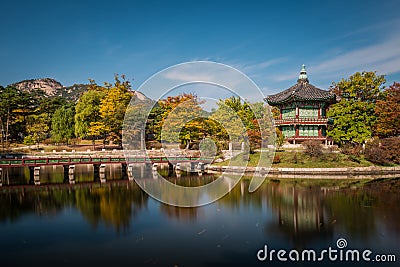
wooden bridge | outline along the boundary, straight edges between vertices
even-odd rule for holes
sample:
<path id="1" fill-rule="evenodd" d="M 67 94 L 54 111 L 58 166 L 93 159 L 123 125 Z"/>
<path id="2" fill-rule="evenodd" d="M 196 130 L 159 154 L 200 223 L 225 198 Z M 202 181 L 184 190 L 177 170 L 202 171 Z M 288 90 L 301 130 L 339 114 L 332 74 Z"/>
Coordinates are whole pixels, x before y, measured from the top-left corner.
<path id="1" fill-rule="evenodd" d="M 69 165 L 92 164 L 119 164 L 142 163 L 154 164 L 155 163 L 169 163 L 173 164 L 187 162 L 195 162 L 193 163 L 204 162 L 210 159 L 207 158 L 178 156 L 172 157 L 133 157 L 111 156 L 80 156 L 58 157 L 54 157 L 50 156 L 48 157 L 36 157 L 16 158 L 12 158 L 0 159 L 0 168 L 13 167 L 34 167 L 50 165 Z"/>
<path id="2" fill-rule="evenodd" d="M 64 157 L 60 156 L 56 157 L 52 156 L 40 157 L 7 158 L 0 159 L 0 187 L 3 183 L 2 174 L 3 168 L 7 168 L 28 167 L 30 172 L 30 181 L 36 185 L 40 185 L 40 170 L 41 166 L 46 166 L 61 165 L 64 169 L 64 179 L 69 181 L 71 183 L 75 183 L 75 165 L 92 164 L 95 177 L 99 178 L 101 182 L 105 182 L 105 168 L 107 164 L 121 164 L 123 172 L 126 172 L 131 180 L 133 179 L 132 174 L 132 168 L 134 164 L 152 165 L 153 170 L 157 169 L 158 164 L 168 164 L 169 170 L 181 170 L 181 163 L 190 163 L 190 167 L 187 171 L 204 171 L 204 162 L 209 161 L 209 158 L 180 156 L 168 157 L 165 156 L 161 157 L 146 157 L 142 156 L 126 157 L 113 155 L 115 156 L 70 156 Z"/>

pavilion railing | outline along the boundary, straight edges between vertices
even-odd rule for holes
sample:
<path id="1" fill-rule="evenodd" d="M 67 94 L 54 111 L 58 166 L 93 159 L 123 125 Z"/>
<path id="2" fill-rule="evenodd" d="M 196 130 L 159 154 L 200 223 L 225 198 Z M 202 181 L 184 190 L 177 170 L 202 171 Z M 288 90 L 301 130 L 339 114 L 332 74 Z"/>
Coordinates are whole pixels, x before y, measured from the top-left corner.
<path id="1" fill-rule="evenodd" d="M 322 118 L 290 118 L 280 119 L 276 119 L 275 122 L 276 125 L 287 124 L 303 124 L 301 123 L 310 124 L 327 124 L 328 122 L 328 118 L 324 117 L 320 117 Z"/>

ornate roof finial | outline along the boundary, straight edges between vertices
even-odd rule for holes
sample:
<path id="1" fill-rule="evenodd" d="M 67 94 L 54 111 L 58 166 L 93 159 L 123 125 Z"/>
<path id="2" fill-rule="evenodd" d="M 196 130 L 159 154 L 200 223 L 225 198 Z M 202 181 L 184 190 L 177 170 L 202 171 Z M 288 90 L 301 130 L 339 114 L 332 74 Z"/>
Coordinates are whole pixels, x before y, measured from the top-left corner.
<path id="1" fill-rule="evenodd" d="M 300 72 L 299 79 L 298 77 L 298 82 L 301 81 L 309 82 L 308 81 L 308 79 L 306 71 L 305 66 L 306 65 L 302 64 L 302 68 Z"/>

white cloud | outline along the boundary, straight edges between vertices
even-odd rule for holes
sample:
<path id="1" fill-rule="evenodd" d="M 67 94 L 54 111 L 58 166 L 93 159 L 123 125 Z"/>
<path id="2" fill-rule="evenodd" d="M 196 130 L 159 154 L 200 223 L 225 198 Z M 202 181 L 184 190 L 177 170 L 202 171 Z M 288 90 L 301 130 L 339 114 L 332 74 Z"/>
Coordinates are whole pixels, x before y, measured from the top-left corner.
<path id="1" fill-rule="evenodd" d="M 274 65 L 284 62 L 288 60 L 287 57 L 282 57 L 278 58 L 275 58 L 267 60 L 260 62 L 229 62 L 228 64 L 236 68 L 247 75 L 252 76 L 252 77 L 257 76 L 262 73 L 264 76 L 265 72 L 265 68 L 266 69 Z"/>
<path id="2" fill-rule="evenodd" d="M 143 83 L 139 90 L 147 96 L 153 99 L 157 99 L 171 93 L 176 90 L 192 90 L 189 88 L 194 88 L 191 84 L 214 84 L 214 89 L 203 89 L 196 93 L 200 97 L 204 96 L 217 98 L 225 98 L 230 96 L 226 92 L 240 96 L 251 101 L 258 100 L 263 98 L 262 92 L 258 88 L 250 79 L 237 70 L 224 64 L 203 61 L 201 62 L 191 62 L 176 65 L 161 71 Z M 226 88 L 225 90 L 219 90 L 216 86 Z"/>
<path id="3" fill-rule="evenodd" d="M 312 65 L 307 68 L 308 72 L 319 79 L 335 78 L 348 76 L 357 71 L 376 71 L 381 74 L 389 74 L 400 73 L 400 36 L 396 36 L 391 38 L 369 46 L 359 48 L 359 49 L 347 52 L 341 54 L 327 59 L 315 65 Z M 278 82 L 293 80 L 298 76 L 299 70 L 293 69 L 285 73 L 279 74 L 279 73 L 271 77 L 274 80 Z"/>
<path id="4" fill-rule="evenodd" d="M 319 64 L 312 68 L 313 73 L 318 75 L 321 74 L 328 74 L 352 70 L 376 70 L 380 72 L 385 71 L 385 74 L 395 73 L 400 71 L 400 36 L 383 41 L 377 44 L 351 51 L 343 54 L 334 58 L 329 59 Z M 377 69 L 378 66 L 382 69 Z M 387 65 L 386 63 L 391 63 Z"/>
<path id="5" fill-rule="evenodd" d="M 210 72 L 196 72 L 192 70 L 184 71 L 180 70 L 177 70 L 167 71 L 164 75 L 165 78 L 172 80 L 180 81 L 184 82 L 197 81 L 207 81 L 214 80 L 215 78 L 215 74 Z"/>

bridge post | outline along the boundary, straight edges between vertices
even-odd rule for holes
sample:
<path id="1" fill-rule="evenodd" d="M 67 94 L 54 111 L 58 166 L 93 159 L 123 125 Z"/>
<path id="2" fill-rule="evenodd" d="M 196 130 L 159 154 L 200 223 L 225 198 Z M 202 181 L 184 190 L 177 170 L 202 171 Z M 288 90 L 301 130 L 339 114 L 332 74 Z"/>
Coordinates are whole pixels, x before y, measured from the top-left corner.
<path id="1" fill-rule="evenodd" d="M 176 171 L 180 170 L 179 171 L 181 170 L 181 166 L 179 162 L 177 164 L 176 162 L 175 169 Z"/>
<path id="2" fill-rule="evenodd" d="M 169 171 L 173 170 L 174 166 L 171 162 L 168 162 L 168 169 Z"/>
<path id="3" fill-rule="evenodd" d="M 133 171 L 133 164 L 129 164 L 127 168 L 128 176 L 129 181 L 133 181 L 134 180 Z"/>
<path id="4" fill-rule="evenodd" d="M 40 166 L 36 166 L 36 168 L 35 166 L 33 170 L 34 178 L 34 184 L 36 185 L 40 185 Z"/>
<path id="5" fill-rule="evenodd" d="M 75 170 L 75 165 L 69 165 L 68 171 L 68 175 L 69 183 L 71 184 L 75 184 L 75 174 L 74 176 Z"/>
<path id="6" fill-rule="evenodd" d="M 153 171 L 157 171 L 158 163 L 153 163 L 152 168 Z"/>
<path id="7" fill-rule="evenodd" d="M 122 175 L 122 179 L 126 179 L 127 173 L 127 164 L 125 163 L 121 163 L 121 169 Z"/>
<path id="8" fill-rule="evenodd" d="M 168 177 L 171 177 L 173 174 L 174 169 L 174 165 L 170 162 L 168 162 Z"/>
<path id="9" fill-rule="evenodd" d="M 176 163 L 175 167 L 175 171 L 177 178 L 180 178 L 181 176 L 181 163 L 177 162 L 179 163 Z"/>
<path id="10" fill-rule="evenodd" d="M 196 164 L 195 162 L 191 162 L 190 165 L 190 172 L 195 172 Z"/>
<path id="11" fill-rule="evenodd" d="M 99 180 L 100 179 L 99 174 L 100 164 L 93 164 L 94 172 L 94 180 L 95 182 Z"/>
<path id="12" fill-rule="evenodd" d="M 32 185 L 34 184 L 34 167 L 32 166 L 28 166 L 29 172 L 29 184 Z"/>
<path id="13" fill-rule="evenodd" d="M 64 183 L 70 182 L 69 181 L 69 165 L 63 165 L 63 173 Z"/>
<path id="14" fill-rule="evenodd" d="M 2 168 L 0 168 L 0 186 L 4 185 L 3 184 L 3 179 L 2 176 L 3 178 L 2 173 Z"/>
<path id="15" fill-rule="evenodd" d="M 200 162 L 199 162 L 196 169 L 197 169 L 197 172 L 199 176 L 203 176 L 202 175 L 204 171 L 204 163 Z"/>
<path id="16" fill-rule="evenodd" d="M 205 169 L 205 164 L 203 162 L 199 162 L 197 166 L 197 170 L 203 172 Z"/>
<path id="17" fill-rule="evenodd" d="M 105 164 L 101 164 L 100 167 L 100 181 L 101 183 L 105 183 L 106 181 L 106 173 L 105 175 L 106 166 Z"/>

